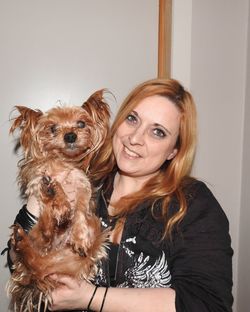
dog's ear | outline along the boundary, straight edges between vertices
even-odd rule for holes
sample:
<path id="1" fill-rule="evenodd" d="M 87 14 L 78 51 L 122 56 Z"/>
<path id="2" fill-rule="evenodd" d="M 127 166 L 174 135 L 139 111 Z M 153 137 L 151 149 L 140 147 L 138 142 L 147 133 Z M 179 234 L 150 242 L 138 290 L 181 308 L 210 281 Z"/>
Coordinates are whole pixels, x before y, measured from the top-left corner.
<path id="1" fill-rule="evenodd" d="M 106 92 L 108 93 L 106 89 L 102 89 L 97 91 L 90 96 L 87 101 L 83 103 L 82 107 L 87 113 L 92 120 L 93 124 L 93 128 L 92 137 L 93 145 L 90 149 L 88 154 L 85 158 L 82 164 L 83 170 L 87 171 L 90 166 L 90 163 L 94 156 L 96 156 L 101 147 L 104 145 L 108 135 L 110 126 L 109 124 L 110 120 L 110 110 L 109 105 L 105 102 L 104 97 L 104 93 Z"/>
<path id="2" fill-rule="evenodd" d="M 97 149 L 103 144 L 106 137 L 109 131 L 110 114 L 110 110 L 109 105 L 105 102 L 104 97 L 104 93 L 108 91 L 105 89 L 101 89 L 92 94 L 84 104 L 83 102 L 82 108 L 86 111 L 93 121 L 94 129 L 95 127 L 96 132 L 95 139 L 94 137 L 95 150 Z"/>
<path id="3" fill-rule="evenodd" d="M 92 94 L 82 106 L 86 112 L 90 115 L 94 122 L 96 124 L 105 129 L 109 127 L 110 114 L 110 110 L 109 105 L 105 102 L 104 97 L 104 93 L 109 91 L 105 89 L 101 89 Z"/>
<path id="4" fill-rule="evenodd" d="M 11 135 L 16 129 L 20 129 L 20 145 L 21 145 L 26 149 L 29 145 L 32 139 L 32 134 L 35 127 L 39 118 L 43 113 L 39 110 L 33 110 L 29 108 L 22 106 L 15 106 L 15 108 L 19 113 L 19 115 L 13 119 L 12 120 L 12 125 L 9 131 Z"/>

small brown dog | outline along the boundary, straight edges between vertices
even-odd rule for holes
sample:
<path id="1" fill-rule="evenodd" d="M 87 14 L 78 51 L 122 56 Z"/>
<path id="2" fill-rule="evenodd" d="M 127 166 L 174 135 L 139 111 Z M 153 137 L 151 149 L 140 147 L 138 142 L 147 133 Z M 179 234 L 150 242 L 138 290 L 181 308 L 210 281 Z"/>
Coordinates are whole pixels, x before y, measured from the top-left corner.
<path id="1" fill-rule="evenodd" d="M 90 182 L 87 174 L 91 168 L 91 161 L 98 156 L 98 152 L 108 136 L 110 112 L 108 106 L 103 99 L 104 89 L 96 92 L 80 107 L 61 107 L 53 108 L 46 113 L 21 106 L 16 107 L 20 114 L 13 122 L 9 133 L 13 133 L 17 128 L 21 131 L 19 141 L 24 153 L 24 157 L 19 163 L 19 170 L 18 180 L 23 198 L 32 196 L 38 204 L 40 211 L 40 215 L 37 223 L 28 234 L 17 224 L 12 226 L 11 244 L 16 256 L 14 262 L 12 275 L 8 287 L 8 291 L 11 296 L 14 309 L 19 312 L 30 311 L 40 311 L 42 305 L 46 306 L 51 301 L 50 292 L 59 285 L 49 277 L 51 273 L 66 274 L 80 280 L 85 279 L 90 281 L 95 275 L 98 263 L 106 254 L 107 232 L 102 231 L 99 219 L 95 216 L 93 204 L 91 200 L 92 191 Z"/>

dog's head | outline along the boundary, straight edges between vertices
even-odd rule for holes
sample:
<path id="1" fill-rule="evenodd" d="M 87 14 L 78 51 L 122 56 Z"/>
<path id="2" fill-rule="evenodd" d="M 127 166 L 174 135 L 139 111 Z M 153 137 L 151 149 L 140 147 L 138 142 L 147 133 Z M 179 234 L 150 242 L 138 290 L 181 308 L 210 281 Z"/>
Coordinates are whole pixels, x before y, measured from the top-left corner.
<path id="1" fill-rule="evenodd" d="M 93 156 L 101 147 L 104 143 L 109 131 L 109 123 L 110 113 L 108 104 L 104 101 L 103 97 L 105 90 L 99 90 L 89 97 L 87 101 L 82 106 L 62 107 L 56 107 L 51 109 L 47 112 L 43 113 L 39 110 L 35 110 L 22 106 L 15 106 L 20 114 L 14 119 L 9 133 L 13 133 L 16 129 L 20 129 L 20 135 L 19 142 L 24 151 L 26 160 L 34 160 L 49 157 L 56 157 L 71 162 L 76 162 L 82 169 L 87 169 Z"/>

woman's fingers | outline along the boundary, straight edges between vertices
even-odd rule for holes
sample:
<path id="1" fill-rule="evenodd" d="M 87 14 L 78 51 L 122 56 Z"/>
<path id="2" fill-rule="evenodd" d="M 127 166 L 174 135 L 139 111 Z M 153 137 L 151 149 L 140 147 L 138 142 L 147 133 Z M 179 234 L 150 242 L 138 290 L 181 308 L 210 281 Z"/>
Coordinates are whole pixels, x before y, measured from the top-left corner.
<path id="1" fill-rule="evenodd" d="M 53 290 L 51 294 L 51 303 L 49 307 L 50 311 L 73 310 L 79 310 L 80 307 L 81 311 L 88 303 L 90 295 L 93 291 L 93 285 L 83 280 L 80 281 L 69 276 L 56 274 L 51 274 L 50 277 L 58 283 L 58 287 Z"/>

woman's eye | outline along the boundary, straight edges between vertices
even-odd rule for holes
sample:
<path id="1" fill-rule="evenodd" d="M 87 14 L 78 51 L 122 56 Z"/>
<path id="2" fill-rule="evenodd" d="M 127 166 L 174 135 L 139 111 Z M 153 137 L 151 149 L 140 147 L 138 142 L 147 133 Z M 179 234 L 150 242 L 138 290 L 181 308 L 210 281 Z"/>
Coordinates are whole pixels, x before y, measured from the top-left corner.
<path id="1" fill-rule="evenodd" d="M 78 121 L 77 124 L 78 128 L 85 128 L 86 125 L 85 122 L 81 121 Z"/>
<path id="2" fill-rule="evenodd" d="M 156 128 L 154 129 L 153 130 L 153 134 L 158 137 L 160 138 L 164 138 L 166 135 L 166 134 L 162 129 Z"/>
<path id="3" fill-rule="evenodd" d="M 134 123 L 132 124 L 136 123 L 137 119 L 136 116 L 132 115 L 134 114 L 129 114 L 126 118 L 126 120 L 130 123 Z"/>
<path id="4" fill-rule="evenodd" d="M 56 133 L 57 127 L 56 125 L 52 125 L 50 128 L 51 133 L 54 134 Z"/>

